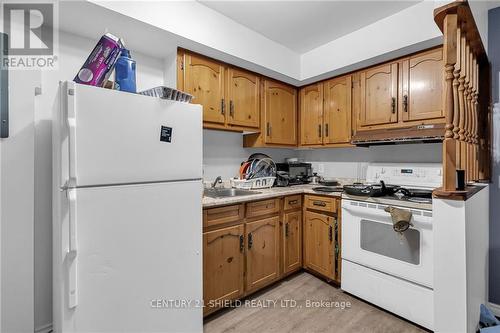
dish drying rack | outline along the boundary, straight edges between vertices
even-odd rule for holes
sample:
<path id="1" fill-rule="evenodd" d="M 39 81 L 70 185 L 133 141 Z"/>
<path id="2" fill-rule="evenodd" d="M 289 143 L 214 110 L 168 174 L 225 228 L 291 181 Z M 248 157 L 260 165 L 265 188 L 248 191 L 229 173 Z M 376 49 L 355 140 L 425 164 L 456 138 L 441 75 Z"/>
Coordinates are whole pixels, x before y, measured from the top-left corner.
<path id="1" fill-rule="evenodd" d="M 237 177 L 230 179 L 231 185 L 233 188 L 246 189 L 255 189 L 270 188 L 273 186 L 276 179 L 276 164 L 271 158 L 263 154 L 258 158 L 250 159 L 242 163 L 240 170 L 240 176 L 238 179 Z"/>

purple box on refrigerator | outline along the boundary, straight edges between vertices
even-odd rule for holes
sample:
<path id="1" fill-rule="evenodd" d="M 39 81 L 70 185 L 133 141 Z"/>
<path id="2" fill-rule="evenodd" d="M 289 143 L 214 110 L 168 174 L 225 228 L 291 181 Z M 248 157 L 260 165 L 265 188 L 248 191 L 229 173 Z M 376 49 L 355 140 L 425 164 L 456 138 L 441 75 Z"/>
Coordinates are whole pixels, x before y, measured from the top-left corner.
<path id="1" fill-rule="evenodd" d="M 123 46 L 119 38 L 109 33 L 105 33 L 101 38 L 95 47 L 74 79 L 75 82 L 94 86 L 101 86 L 105 83 L 112 71 Z"/>

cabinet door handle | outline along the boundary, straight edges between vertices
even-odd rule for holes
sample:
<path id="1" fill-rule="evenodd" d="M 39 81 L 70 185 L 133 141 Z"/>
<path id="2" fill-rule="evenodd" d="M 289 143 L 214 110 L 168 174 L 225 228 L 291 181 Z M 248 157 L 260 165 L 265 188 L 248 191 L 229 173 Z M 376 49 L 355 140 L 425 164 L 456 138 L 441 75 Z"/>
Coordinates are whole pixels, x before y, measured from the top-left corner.
<path id="1" fill-rule="evenodd" d="M 328 137 L 329 135 L 329 125 L 327 122 L 325 125 L 325 137 Z"/>
<path id="2" fill-rule="evenodd" d="M 224 115 L 225 113 L 225 101 L 223 97 L 221 100 L 221 114 Z"/>
<path id="3" fill-rule="evenodd" d="M 318 126 L 318 134 L 320 138 L 322 135 L 322 126 L 320 123 Z"/>
<path id="4" fill-rule="evenodd" d="M 249 233 L 248 236 L 248 249 L 250 250 L 252 248 L 253 244 L 253 237 L 252 233 Z"/>
<path id="5" fill-rule="evenodd" d="M 319 206 L 324 207 L 326 206 L 326 202 L 320 201 L 313 201 L 313 205 L 315 206 Z"/>
<path id="6" fill-rule="evenodd" d="M 233 117 L 234 115 L 234 104 L 232 100 L 230 100 L 230 116 Z"/>
<path id="7" fill-rule="evenodd" d="M 244 236 L 242 235 L 239 236 L 240 248 L 240 252 L 243 252 L 244 250 Z"/>
<path id="8" fill-rule="evenodd" d="M 271 136 L 271 126 L 269 122 L 267 122 L 266 130 L 267 134 L 267 136 Z"/>
<path id="9" fill-rule="evenodd" d="M 289 235 L 289 225 L 287 222 L 285 225 L 285 237 L 288 237 Z"/>
<path id="10" fill-rule="evenodd" d="M 329 241 L 332 242 L 333 240 L 333 229 L 331 225 L 329 227 Z"/>
<path id="11" fill-rule="evenodd" d="M 288 202 L 289 205 L 294 205 L 298 203 L 298 200 L 291 200 L 289 201 Z"/>
<path id="12" fill-rule="evenodd" d="M 404 112 L 408 112 L 408 96 L 405 94 L 403 97 L 403 110 Z"/>
<path id="13" fill-rule="evenodd" d="M 391 108 L 392 113 L 395 114 L 396 110 L 396 98 L 394 97 L 392 97 Z"/>

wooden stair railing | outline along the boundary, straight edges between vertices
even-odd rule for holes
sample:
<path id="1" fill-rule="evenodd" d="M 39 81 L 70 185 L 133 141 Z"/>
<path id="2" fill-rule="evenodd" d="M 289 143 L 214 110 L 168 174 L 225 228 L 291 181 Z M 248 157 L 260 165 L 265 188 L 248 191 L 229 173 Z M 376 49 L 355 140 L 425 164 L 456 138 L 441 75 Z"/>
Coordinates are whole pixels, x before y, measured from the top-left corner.
<path id="1" fill-rule="evenodd" d="M 435 195 L 450 197 L 452 193 L 459 193 L 456 188 L 457 170 L 464 170 L 467 183 L 489 180 L 490 172 L 491 111 L 489 62 L 479 33 L 467 1 L 460 0 L 435 9 L 434 14 L 435 22 L 443 33 L 444 71 L 444 89 L 443 106 L 446 124 L 443 145 L 443 187 L 435 192 Z"/>

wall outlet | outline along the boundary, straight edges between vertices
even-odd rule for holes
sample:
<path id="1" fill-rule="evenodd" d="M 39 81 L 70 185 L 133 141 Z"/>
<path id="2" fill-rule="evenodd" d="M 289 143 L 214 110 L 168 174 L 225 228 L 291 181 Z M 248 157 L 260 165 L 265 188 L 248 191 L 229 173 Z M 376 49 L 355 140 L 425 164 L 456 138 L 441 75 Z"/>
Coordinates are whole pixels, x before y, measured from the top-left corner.
<path id="1" fill-rule="evenodd" d="M 320 163 L 319 165 L 318 163 L 318 172 L 319 174 L 323 174 L 324 172 L 324 164 Z"/>

